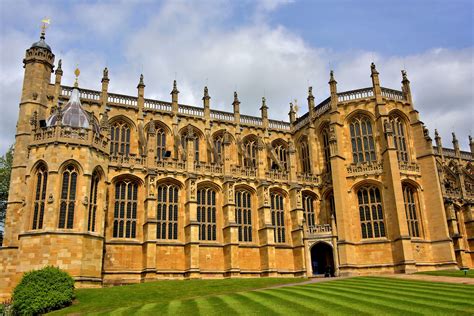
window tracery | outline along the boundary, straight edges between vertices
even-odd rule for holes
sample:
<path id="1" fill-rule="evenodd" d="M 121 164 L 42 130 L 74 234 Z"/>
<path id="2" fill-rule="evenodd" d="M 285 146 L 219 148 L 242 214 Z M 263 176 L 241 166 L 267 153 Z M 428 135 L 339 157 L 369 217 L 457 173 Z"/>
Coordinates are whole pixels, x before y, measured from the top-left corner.
<path id="1" fill-rule="evenodd" d="M 179 194 L 179 189 L 177 185 L 169 184 L 162 184 L 158 186 L 157 203 L 157 239 L 167 239 L 174 240 L 178 239 L 178 216 Z"/>
<path id="2" fill-rule="evenodd" d="M 75 207 L 76 199 L 76 193 L 77 179 L 78 173 L 74 165 L 70 165 L 65 168 L 62 174 L 62 182 L 61 193 L 60 206 L 59 221 L 58 228 L 64 228 L 71 229 L 73 228 Z"/>
<path id="3" fill-rule="evenodd" d="M 44 164 L 40 164 L 37 169 L 36 176 L 36 186 L 34 204 L 33 218 L 32 229 L 42 229 L 43 225 L 44 214 L 45 206 L 46 193 L 48 174 L 46 166 Z"/>
<path id="4" fill-rule="evenodd" d="M 376 160 L 375 146 L 374 142 L 372 126 L 370 119 L 366 116 L 360 115 L 352 119 L 350 123 L 350 130 L 352 150 L 353 160 L 354 163 L 371 162 Z"/>
<path id="5" fill-rule="evenodd" d="M 136 238 L 138 191 L 138 184 L 130 180 L 126 179 L 116 183 L 115 188 L 114 218 L 113 229 L 113 238 Z"/>
<path id="6" fill-rule="evenodd" d="M 378 188 L 373 186 L 359 188 L 357 193 L 358 197 L 359 213 L 361 225 L 362 237 L 363 239 L 370 238 L 377 238 L 386 236 L 384 219 L 381 196 Z"/>

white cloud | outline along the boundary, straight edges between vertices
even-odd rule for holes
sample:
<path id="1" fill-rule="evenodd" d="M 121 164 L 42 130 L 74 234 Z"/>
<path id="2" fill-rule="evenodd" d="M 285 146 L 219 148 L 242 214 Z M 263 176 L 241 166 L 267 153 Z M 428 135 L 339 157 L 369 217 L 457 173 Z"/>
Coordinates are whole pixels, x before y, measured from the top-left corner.
<path id="1" fill-rule="evenodd" d="M 242 113 L 258 115 L 262 95 L 266 96 L 271 118 L 287 119 L 288 103 L 297 98 L 303 113 L 306 109 L 306 93 L 308 85 L 312 85 L 319 101 L 329 95 L 328 80 L 329 60 L 335 69 L 339 91 L 370 86 L 370 62 L 374 60 L 380 73 L 383 86 L 399 89 L 401 80 L 400 69 L 407 68 L 417 108 L 421 114 L 421 118 L 431 130 L 438 128 L 445 139 L 444 144 L 449 145 L 450 130 L 456 130 L 462 146 L 467 149 L 467 137 L 473 121 L 473 47 L 461 50 L 447 49 L 435 49 L 409 56 L 389 56 L 367 51 L 337 51 L 337 47 L 332 49 L 312 46 L 301 37 L 282 26 L 272 26 L 265 17 L 278 7 L 289 1 L 259 1 L 248 14 L 254 17 L 237 25 L 228 22 L 232 18 L 233 2 L 218 2 L 202 1 L 196 2 L 168 1 L 136 29 L 130 30 L 120 25 L 120 19 L 125 19 L 134 9 L 134 1 L 108 8 L 109 3 L 85 6 L 84 10 L 75 10 L 75 21 L 83 26 L 92 18 L 96 19 L 99 10 L 126 11 L 116 15 L 121 18 L 105 19 L 106 23 L 90 26 L 85 35 L 82 27 L 71 30 L 66 42 L 55 41 L 53 31 L 49 37 L 56 55 L 60 50 L 65 72 L 63 81 L 66 85 L 73 82 L 72 72 L 77 62 L 81 68 L 80 86 L 99 89 L 103 66 L 109 66 L 110 90 L 117 93 L 136 94 L 136 85 L 141 71 L 145 77 L 145 96 L 169 100 L 172 81 L 176 76 L 180 93 L 180 102 L 200 106 L 203 87 L 207 83 L 212 98 L 210 107 L 231 110 L 234 89 L 239 92 Z M 22 77 L 21 59 L 30 42 L 26 33 L 19 30 L 11 36 L 2 35 L 1 44 L 12 48 L 8 54 L 1 54 L 1 67 L 0 98 L 3 107 L 9 103 L 9 108 L 2 117 L 0 153 L 4 152 L 13 139 Z M 85 49 L 71 44 L 85 36 L 103 38 L 119 29 L 121 33 L 120 42 L 104 42 L 103 46 Z M 115 51 L 121 63 L 110 65 L 111 56 L 105 56 L 109 51 Z M 62 39 L 68 32 L 56 31 Z"/>

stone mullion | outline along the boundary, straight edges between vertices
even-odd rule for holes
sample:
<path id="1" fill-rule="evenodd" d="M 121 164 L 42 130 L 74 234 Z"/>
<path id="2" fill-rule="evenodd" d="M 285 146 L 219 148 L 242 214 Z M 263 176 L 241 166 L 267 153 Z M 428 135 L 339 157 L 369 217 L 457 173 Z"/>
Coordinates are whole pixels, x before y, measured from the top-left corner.
<path id="1" fill-rule="evenodd" d="M 223 196 L 224 194 L 223 217 L 224 221 L 223 231 L 224 253 L 224 267 L 227 276 L 236 276 L 240 273 L 239 262 L 239 249 L 238 230 L 238 226 L 235 220 L 235 195 L 234 182 L 227 180 L 224 183 L 224 189 Z"/>
<path id="2" fill-rule="evenodd" d="M 307 275 L 305 260 L 304 232 L 303 223 L 303 213 L 302 200 L 301 187 L 295 184 L 290 190 L 290 202 L 291 234 L 293 248 L 294 268 L 298 274 Z"/>
<path id="3" fill-rule="evenodd" d="M 275 250 L 274 231 L 274 227 L 271 220 L 270 197 L 269 187 L 267 183 L 261 183 L 258 189 L 258 230 L 260 245 L 260 250 L 261 272 L 262 276 L 276 276 Z"/>
<path id="4" fill-rule="evenodd" d="M 199 239 L 199 224 L 197 221 L 197 201 L 196 196 L 197 194 L 196 177 L 191 174 L 185 182 L 186 197 L 184 223 L 185 258 L 185 266 L 186 276 L 192 278 L 196 278 L 200 276 L 199 247 L 200 242 Z"/>

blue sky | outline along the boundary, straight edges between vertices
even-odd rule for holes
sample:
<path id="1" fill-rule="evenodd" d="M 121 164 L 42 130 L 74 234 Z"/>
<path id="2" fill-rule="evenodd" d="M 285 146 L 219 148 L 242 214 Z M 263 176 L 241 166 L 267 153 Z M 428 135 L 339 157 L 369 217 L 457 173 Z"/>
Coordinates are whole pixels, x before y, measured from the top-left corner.
<path id="1" fill-rule="evenodd" d="M 304 111 L 307 86 L 313 85 L 318 101 L 328 97 L 327 83 L 329 68 L 335 69 L 339 91 L 370 86 L 370 62 L 374 60 L 381 75 L 382 85 L 398 89 L 400 85 L 400 69 L 406 68 L 411 81 L 417 109 L 430 130 L 439 129 L 446 145 L 450 145 L 450 131 L 455 130 L 463 148 L 467 149 L 467 134 L 472 133 L 474 113 L 473 44 L 474 38 L 473 1 L 348 1 L 310 0 L 296 1 L 281 0 L 241 1 L 153 1 L 149 0 L 95 1 L 60 1 L 4 0 L 0 2 L 0 41 L 2 48 L 0 55 L 0 99 L 4 115 L 0 118 L 0 155 L 13 141 L 23 74 L 22 61 L 25 50 L 38 38 L 40 21 L 44 16 L 52 19 L 46 37 L 58 59 L 63 58 L 64 84 L 72 84 L 73 70 L 77 64 L 81 69 L 81 87 L 99 89 L 102 70 L 106 65 L 110 69 L 111 91 L 135 95 L 139 74 L 144 73 L 147 97 L 168 100 L 172 81 L 176 77 L 181 92 L 180 102 L 201 106 L 202 88 L 207 82 L 212 99 L 211 107 L 228 110 L 232 101 L 233 90 L 238 90 L 242 111 L 257 116 L 261 96 L 266 95 L 272 118 L 287 120 L 288 103 L 297 99 Z"/>

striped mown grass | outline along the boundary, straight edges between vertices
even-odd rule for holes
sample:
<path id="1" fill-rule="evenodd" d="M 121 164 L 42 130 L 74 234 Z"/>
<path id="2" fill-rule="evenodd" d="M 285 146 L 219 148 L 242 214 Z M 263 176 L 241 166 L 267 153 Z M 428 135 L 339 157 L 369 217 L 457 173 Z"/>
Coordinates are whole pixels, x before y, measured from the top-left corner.
<path id="1" fill-rule="evenodd" d="M 114 315 L 148 315 L 152 314 L 169 315 L 224 315 L 228 316 L 237 315 L 474 315 L 474 286 L 469 285 L 396 279 L 392 278 L 372 277 L 358 277 L 327 282 L 291 286 L 269 289 L 244 291 L 219 295 L 203 295 L 191 298 L 171 300 L 121 308 L 103 313 Z"/>
<path id="2" fill-rule="evenodd" d="M 470 278 L 474 278 L 474 270 L 472 269 L 471 269 L 467 271 L 466 272 L 462 270 L 446 270 L 430 271 L 418 272 L 415 274 L 421 274 L 437 276 L 459 277 L 465 278 L 464 277 Z"/>

